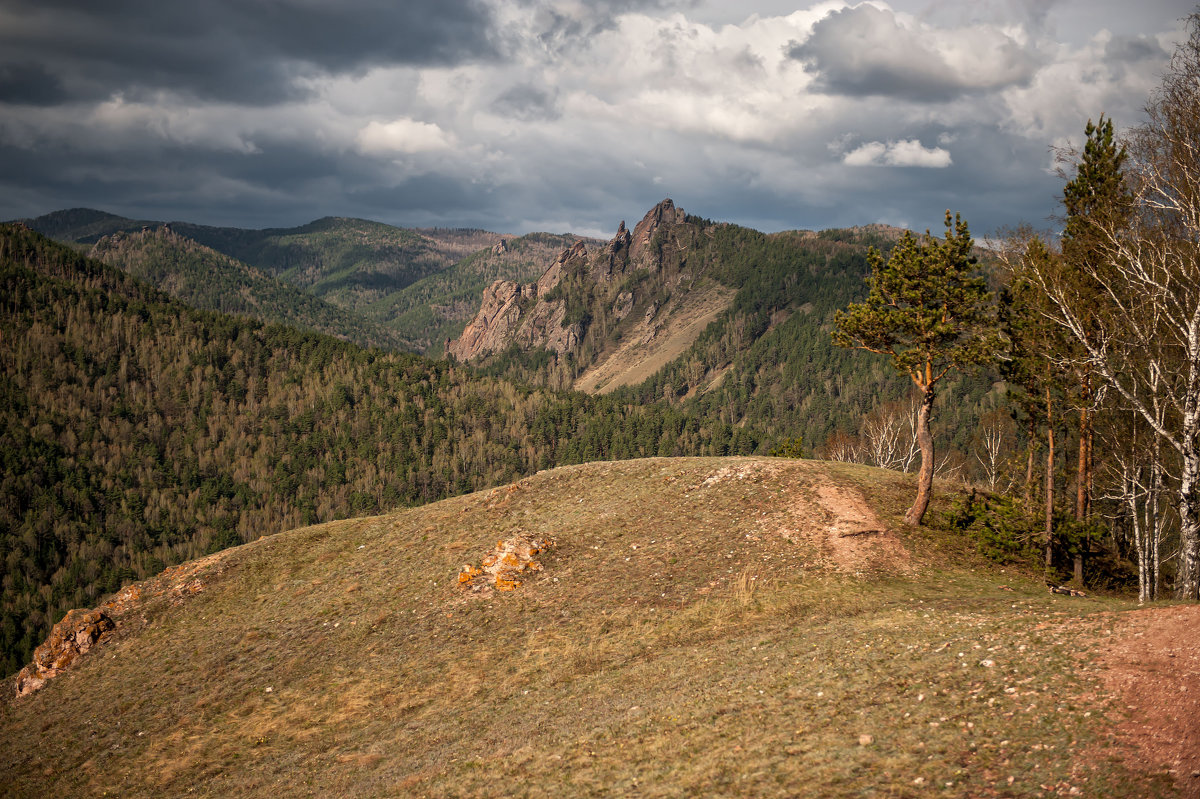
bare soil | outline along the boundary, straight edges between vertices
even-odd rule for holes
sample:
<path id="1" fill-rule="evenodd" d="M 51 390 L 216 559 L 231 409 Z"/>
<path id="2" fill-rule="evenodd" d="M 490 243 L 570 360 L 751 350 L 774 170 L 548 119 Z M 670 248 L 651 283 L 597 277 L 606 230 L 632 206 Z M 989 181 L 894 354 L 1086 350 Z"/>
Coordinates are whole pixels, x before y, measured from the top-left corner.
<path id="1" fill-rule="evenodd" d="M 1128 765 L 1148 773 L 1166 771 L 1173 779 L 1182 796 L 1200 797 L 1200 654 L 1195 647 L 1196 631 L 1200 624 L 1200 605 L 1151 608 L 1124 614 L 1115 622 L 1113 642 L 1104 650 L 1102 675 L 1106 686 L 1114 695 L 1115 709 L 1126 711 L 1126 717 L 1117 724 L 1119 747 Z"/>
<path id="2" fill-rule="evenodd" d="M 879 520 L 862 495 L 855 489 L 825 481 L 816 487 L 820 503 L 833 517 L 826 526 L 827 547 L 837 568 L 847 573 L 859 574 L 869 569 L 904 575 L 910 571 L 909 553 L 896 533 Z"/>
<path id="3" fill-rule="evenodd" d="M 589 369 L 575 381 L 574 389 L 590 393 L 608 393 L 622 386 L 640 383 L 683 353 L 732 301 L 734 291 L 721 286 L 714 286 L 706 291 L 688 293 L 685 300 L 678 305 L 672 304 L 662 309 L 650 322 L 640 321 L 625 335 L 615 351 Z"/>

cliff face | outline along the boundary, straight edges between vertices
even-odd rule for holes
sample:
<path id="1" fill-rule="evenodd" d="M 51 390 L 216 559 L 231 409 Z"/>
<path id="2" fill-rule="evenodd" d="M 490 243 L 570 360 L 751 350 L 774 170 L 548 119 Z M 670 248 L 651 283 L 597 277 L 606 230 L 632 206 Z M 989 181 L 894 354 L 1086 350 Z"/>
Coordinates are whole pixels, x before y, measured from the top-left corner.
<path id="1" fill-rule="evenodd" d="M 565 323 L 566 301 L 548 296 L 568 271 L 586 268 L 589 253 L 584 242 L 578 242 L 572 247 L 564 250 L 536 282 L 522 285 L 508 280 L 497 280 L 484 291 L 479 312 L 472 319 L 459 337 L 448 344 L 447 353 L 461 361 L 468 361 L 489 353 L 499 352 L 514 342 L 525 348 L 543 347 L 564 355 L 579 343 L 580 325 Z"/>
<path id="2" fill-rule="evenodd" d="M 515 344 L 523 350 L 544 348 L 560 356 L 571 354 L 583 365 L 603 354 L 598 342 L 585 355 L 581 351 L 590 339 L 608 338 L 611 332 L 620 337 L 638 321 L 649 328 L 636 333 L 646 344 L 658 326 L 652 324 L 681 281 L 694 276 L 687 268 L 686 253 L 697 232 L 682 210 L 667 198 L 651 209 L 630 233 L 622 220 L 612 240 L 591 252 L 582 242 L 562 251 L 536 282 L 523 285 L 504 280 L 496 281 L 483 294 L 480 309 L 461 334 L 448 345 L 447 352 L 460 361 L 477 360 Z M 637 308 L 645 319 L 630 317 Z"/>

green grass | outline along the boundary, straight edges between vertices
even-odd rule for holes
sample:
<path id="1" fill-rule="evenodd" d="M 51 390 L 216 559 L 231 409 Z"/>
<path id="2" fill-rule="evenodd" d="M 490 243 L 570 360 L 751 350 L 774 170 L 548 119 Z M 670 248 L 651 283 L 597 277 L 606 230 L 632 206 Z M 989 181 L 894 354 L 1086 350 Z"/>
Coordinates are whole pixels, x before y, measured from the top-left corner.
<path id="1" fill-rule="evenodd" d="M 994 568 L 935 525 L 905 539 L 916 568 L 904 577 L 886 571 L 857 579 L 831 571 L 807 498 L 822 479 L 861 488 L 887 521 L 902 515 L 912 487 L 909 478 L 860 467 L 771 459 L 655 459 L 572 467 L 539 474 L 515 485 L 370 519 L 344 521 L 272 536 L 229 552 L 206 572 L 204 590 L 176 604 L 160 596 L 123 620 L 120 635 L 38 694 L 0 706 L 0 773 L 10 795 L 387 796 L 1058 796 L 1169 796 L 1169 783 L 1130 772 L 1103 756 L 1114 717 L 1100 693 L 1093 663 L 1125 599 L 1053 597 L 1030 576 Z M 465 596 L 454 583 L 459 568 L 514 532 L 557 537 L 540 573 L 511 595 Z M 812 535 L 788 540 L 776 533 L 780 519 Z M 731 465 L 743 475 L 704 483 Z"/>

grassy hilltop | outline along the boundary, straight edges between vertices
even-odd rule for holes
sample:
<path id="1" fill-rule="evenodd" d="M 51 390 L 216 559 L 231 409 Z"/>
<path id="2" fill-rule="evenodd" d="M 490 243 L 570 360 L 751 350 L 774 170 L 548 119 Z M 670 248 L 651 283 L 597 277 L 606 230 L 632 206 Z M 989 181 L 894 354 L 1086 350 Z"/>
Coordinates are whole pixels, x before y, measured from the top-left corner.
<path id="1" fill-rule="evenodd" d="M 1107 755 L 1116 714 L 1100 682 L 1097 655 L 1119 628 L 1125 600 L 1049 596 L 1040 582 L 981 559 L 970 537 L 938 527 L 952 497 L 943 491 L 929 527 L 914 531 L 897 524 L 911 493 L 911 478 L 865 467 L 767 458 L 660 458 L 573 466 L 538 473 L 514 484 L 372 518 L 344 520 L 269 536 L 180 567 L 142 585 L 141 598 L 120 607 L 116 635 L 38 693 L 14 701 L 9 681 L 0 708 L 0 772 L 11 795 L 231 796 L 867 796 L 1169 796 L 1166 779 L 1139 775 Z M 455 578 L 464 564 L 477 564 L 498 540 L 519 534 L 556 539 L 519 589 L 505 593 L 463 591 Z"/>

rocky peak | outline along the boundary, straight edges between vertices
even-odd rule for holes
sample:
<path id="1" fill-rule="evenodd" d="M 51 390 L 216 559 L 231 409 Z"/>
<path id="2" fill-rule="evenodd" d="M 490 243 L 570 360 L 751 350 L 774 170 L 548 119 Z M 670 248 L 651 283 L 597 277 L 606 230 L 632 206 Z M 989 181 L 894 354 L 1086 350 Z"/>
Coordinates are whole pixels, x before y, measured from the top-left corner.
<path id="1" fill-rule="evenodd" d="M 622 320 L 631 313 L 638 300 L 634 290 L 618 291 L 618 285 L 637 270 L 646 268 L 652 273 L 661 273 L 667 265 L 675 270 L 663 280 L 679 280 L 677 252 L 682 246 L 678 238 L 687 234 L 670 229 L 685 222 L 686 214 L 666 198 L 650 210 L 631 232 L 621 220 L 613 239 L 591 253 L 582 240 L 563 250 L 534 283 L 524 286 L 508 281 L 497 281 L 485 291 L 479 311 L 460 336 L 447 345 L 447 354 L 461 361 L 469 361 L 492 352 L 499 352 L 514 343 L 525 349 L 541 347 L 562 355 L 578 348 L 588 328 L 591 308 L 573 308 L 568 322 L 567 295 L 604 307 L 608 319 Z M 667 236 L 670 245 L 652 251 L 650 245 L 661 229 Z M 564 280 L 570 280 L 571 292 L 554 291 Z"/>
<path id="2" fill-rule="evenodd" d="M 666 198 L 649 211 L 645 216 L 635 227 L 632 235 L 631 250 L 631 258 L 635 261 L 642 261 L 655 234 L 663 225 L 679 224 L 685 221 L 686 215 L 682 209 L 676 207 L 671 199 Z"/>

